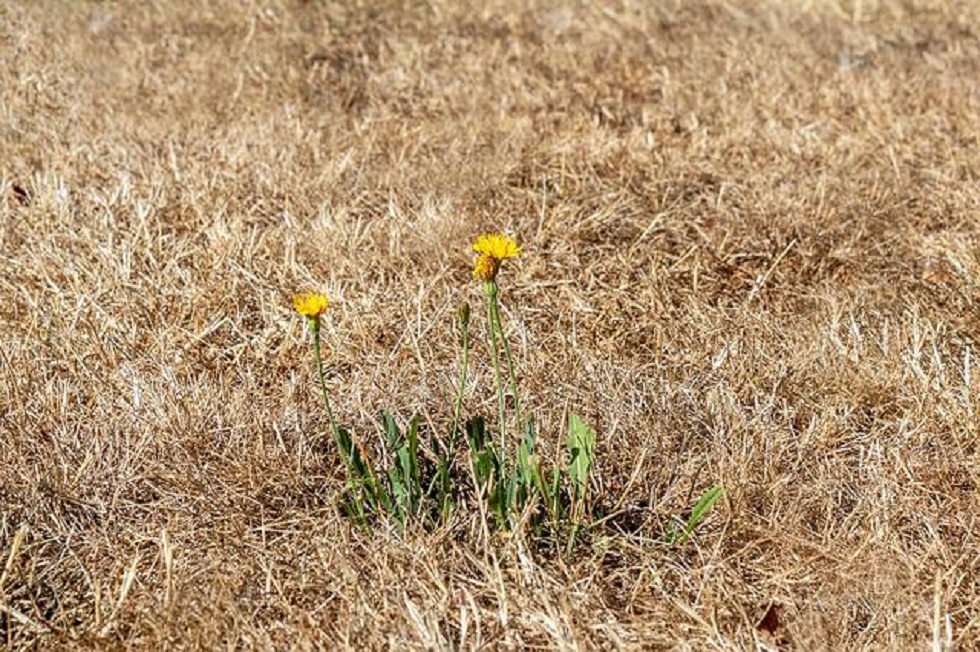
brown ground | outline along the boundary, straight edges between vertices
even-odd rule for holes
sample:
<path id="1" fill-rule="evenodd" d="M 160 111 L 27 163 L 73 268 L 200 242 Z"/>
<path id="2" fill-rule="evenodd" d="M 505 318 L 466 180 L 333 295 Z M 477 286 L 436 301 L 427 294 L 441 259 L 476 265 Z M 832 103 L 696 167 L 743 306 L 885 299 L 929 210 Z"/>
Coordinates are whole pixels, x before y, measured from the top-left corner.
<path id="1" fill-rule="evenodd" d="M 654 648 L 923 649 L 951 641 L 968 650 L 980 641 L 980 559 L 977 342 L 980 337 L 980 3 L 912 0 L 518 2 L 278 1 L 115 3 L 3 0 L 0 14 L 0 646 L 55 648 Z M 606 507 L 626 510 L 573 556 L 531 554 L 522 538 L 484 540 L 469 508 L 442 531 L 363 534 L 337 513 L 343 472 L 328 442 L 308 348 L 289 298 L 295 289 L 323 288 L 335 301 L 325 328 L 336 413 L 370 444 L 378 439 L 373 416 L 383 407 L 446 426 L 458 367 L 451 317 L 458 300 L 481 300 L 470 274 L 469 241 L 488 227 L 516 234 L 527 254 L 502 272 L 503 298 L 524 392 L 553 454 L 566 410 L 581 413 L 600 431 L 598 491 Z M 717 481 L 728 494 L 687 547 L 660 544 L 661 525 Z M 495 413 L 485 349 L 477 348 L 467 412 Z"/>

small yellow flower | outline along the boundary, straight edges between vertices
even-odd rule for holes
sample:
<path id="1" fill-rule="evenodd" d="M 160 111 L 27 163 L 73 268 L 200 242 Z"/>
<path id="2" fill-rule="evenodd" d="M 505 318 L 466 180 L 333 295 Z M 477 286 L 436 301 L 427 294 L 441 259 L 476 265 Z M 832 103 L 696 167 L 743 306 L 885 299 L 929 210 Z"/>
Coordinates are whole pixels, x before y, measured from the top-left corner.
<path id="1" fill-rule="evenodd" d="M 318 293 L 303 293 L 295 296 L 293 300 L 295 309 L 299 314 L 312 320 L 316 320 L 328 309 L 329 305 L 328 299 L 325 295 Z"/>
<path id="2" fill-rule="evenodd" d="M 501 262 L 506 259 L 515 258 L 522 254 L 522 250 L 512 238 L 500 233 L 489 233 L 478 236 L 471 249 L 478 254 L 474 267 L 474 277 L 485 282 L 495 281 Z"/>
<path id="3" fill-rule="evenodd" d="M 472 248 L 474 252 L 492 257 L 499 261 L 511 258 L 515 258 L 521 255 L 522 251 L 515 241 L 510 237 L 500 233 L 488 233 L 479 236 L 474 243 Z"/>

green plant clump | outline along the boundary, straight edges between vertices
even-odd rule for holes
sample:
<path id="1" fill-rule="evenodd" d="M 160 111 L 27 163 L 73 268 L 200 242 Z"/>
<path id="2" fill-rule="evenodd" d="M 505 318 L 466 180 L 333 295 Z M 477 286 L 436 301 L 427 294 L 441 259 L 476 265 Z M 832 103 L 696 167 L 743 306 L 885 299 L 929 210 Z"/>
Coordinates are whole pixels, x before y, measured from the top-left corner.
<path id="1" fill-rule="evenodd" d="M 592 475 L 597 463 L 597 433 L 578 415 L 570 414 L 564 435 L 567 463 L 546 465 L 538 448 L 538 430 L 532 416 L 522 414 L 514 359 L 501 321 L 500 294 L 497 277 L 502 261 L 520 256 L 521 250 L 512 238 L 497 233 L 481 235 L 472 246 L 477 255 L 473 275 L 481 283 L 487 306 L 487 333 L 492 360 L 498 409 L 496 439 L 481 414 L 463 421 L 463 398 L 466 391 L 471 350 L 469 304 L 463 303 L 455 314 L 460 336 L 462 362 L 452 420 L 445 438 L 429 437 L 431 456 L 420 453 L 420 420 L 413 416 L 403 429 L 387 410 L 381 414 L 385 465 L 379 472 L 346 429 L 336 424 L 327 390 L 320 347 L 320 320 L 330 303 L 324 295 L 313 293 L 296 296 L 295 310 L 308 319 L 320 385 L 332 435 L 349 478 L 343 495 L 346 512 L 357 524 L 369 530 L 386 519 L 402 527 L 446 524 L 457 510 L 476 503 L 485 529 L 509 536 L 516 532 L 531 534 L 536 543 L 564 544 L 570 553 L 583 530 L 593 525 Z M 699 498 L 686 521 L 670 525 L 669 542 L 684 544 L 724 492 L 716 485 Z M 459 441 L 465 441 L 469 455 L 458 460 Z M 512 409 L 508 412 L 508 390 Z"/>

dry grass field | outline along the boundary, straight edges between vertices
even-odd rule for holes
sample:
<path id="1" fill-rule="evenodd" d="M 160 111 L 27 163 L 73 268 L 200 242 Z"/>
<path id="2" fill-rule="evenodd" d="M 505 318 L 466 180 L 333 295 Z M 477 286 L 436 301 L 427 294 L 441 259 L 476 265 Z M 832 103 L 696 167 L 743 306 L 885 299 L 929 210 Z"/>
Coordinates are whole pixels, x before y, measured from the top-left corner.
<path id="1" fill-rule="evenodd" d="M 154 2 L 0 0 L 0 646 L 12 649 L 932 649 L 980 649 L 980 456 L 976 410 L 980 408 L 980 4 L 969 0 L 647 0 L 555 1 L 237 0 Z M 514 348 L 523 403 L 537 415 L 546 458 L 559 461 L 566 414 L 580 413 L 600 434 L 592 490 L 608 517 L 572 553 L 539 551 L 525 535 L 486 535 L 471 501 L 440 528 L 355 527 L 337 505 L 345 474 L 329 438 L 307 336 L 291 302 L 296 290 L 323 290 L 333 300 L 322 331 L 334 413 L 378 456 L 377 412 L 387 407 L 404 421 L 417 412 L 434 433 L 449 423 L 460 364 L 453 317 L 458 302 L 483 300 L 472 274 L 472 238 L 487 229 L 511 233 L 525 250 L 501 272 L 505 325 Z M 667 544 L 664 527 L 716 482 L 727 493 L 686 545 Z M 475 346 L 464 412 L 495 418 L 493 380 L 485 345 Z M 474 337 L 487 328 L 477 311 Z"/>

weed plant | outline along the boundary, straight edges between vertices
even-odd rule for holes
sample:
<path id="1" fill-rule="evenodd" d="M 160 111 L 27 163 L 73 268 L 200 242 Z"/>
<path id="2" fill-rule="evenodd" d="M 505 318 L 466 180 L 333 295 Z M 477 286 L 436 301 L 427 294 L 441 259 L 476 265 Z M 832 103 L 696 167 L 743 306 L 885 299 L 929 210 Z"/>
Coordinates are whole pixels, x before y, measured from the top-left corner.
<path id="1" fill-rule="evenodd" d="M 413 415 L 404 429 L 387 409 L 381 413 L 384 451 L 380 457 L 391 461 L 380 470 L 347 430 L 335 421 L 326 381 L 320 343 L 321 320 L 330 305 L 327 296 L 315 292 L 294 297 L 294 307 L 307 321 L 323 402 L 334 442 L 347 474 L 342 503 L 348 516 L 367 531 L 385 522 L 395 522 L 402 530 L 411 525 L 426 527 L 447 523 L 455 509 L 476 502 L 486 532 L 493 530 L 508 538 L 516 531 L 531 535 L 532 541 L 553 546 L 562 543 L 570 554 L 582 530 L 593 522 L 595 498 L 590 495 L 591 477 L 597 462 L 597 433 L 578 414 L 569 414 L 565 435 L 566 463 L 556 460 L 548 467 L 539 448 L 539 433 L 532 415 L 522 414 L 517 372 L 510 344 L 501 319 L 499 274 L 503 261 L 518 258 L 523 252 L 514 239 L 498 232 L 479 235 L 472 247 L 475 257 L 473 276 L 481 285 L 486 302 L 487 332 L 498 410 L 495 435 L 482 414 L 462 420 L 471 352 L 469 303 L 461 304 L 455 315 L 460 339 L 461 372 L 453 409 L 453 418 L 441 437 L 433 436 L 429 444 L 436 462 L 427 464 L 420 450 L 419 418 Z M 723 495 L 721 487 L 715 486 L 704 494 L 693 507 L 685 523 L 669 524 L 667 541 L 685 543 L 699 523 Z M 466 441 L 468 454 L 464 464 L 456 457 L 459 439 Z"/>

